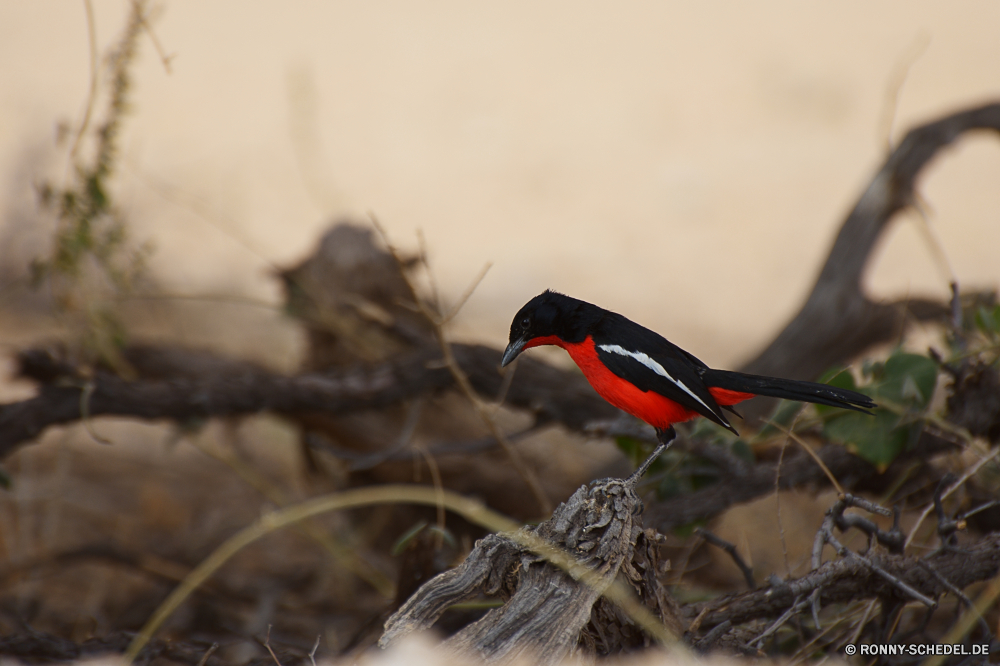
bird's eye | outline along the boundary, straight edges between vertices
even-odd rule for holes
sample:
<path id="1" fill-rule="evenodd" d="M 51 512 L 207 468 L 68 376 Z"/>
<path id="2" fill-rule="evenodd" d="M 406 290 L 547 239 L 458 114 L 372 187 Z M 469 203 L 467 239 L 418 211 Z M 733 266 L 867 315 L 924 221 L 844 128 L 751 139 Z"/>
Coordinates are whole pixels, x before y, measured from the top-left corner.
<path id="1" fill-rule="evenodd" d="M 531 321 L 529 317 L 525 317 L 521 322 L 522 329 L 527 329 L 530 325 Z"/>

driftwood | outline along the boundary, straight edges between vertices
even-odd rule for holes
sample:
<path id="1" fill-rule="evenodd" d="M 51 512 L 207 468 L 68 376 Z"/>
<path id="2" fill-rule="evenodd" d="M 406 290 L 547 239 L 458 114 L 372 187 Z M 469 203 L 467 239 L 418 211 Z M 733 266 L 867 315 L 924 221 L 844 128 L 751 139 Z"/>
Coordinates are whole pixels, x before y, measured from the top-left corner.
<path id="1" fill-rule="evenodd" d="M 559 663 L 581 647 L 592 654 L 607 654 L 645 645 L 650 640 L 625 616 L 605 604 L 597 605 L 601 595 L 622 572 L 654 613 L 678 636 L 682 630 L 673 605 L 657 580 L 656 560 L 648 558 L 649 549 L 638 542 L 655 543 L 640 527 L 641 502 L 628 481 L 606 480 L 581 489 L 556 509 L 552 517 L 535 528 L 522 528 L 522 532 L 538 537 L 550 546 L 572 555 L 586 570 L 586 576 L 573 576 L 506 535 L 494 534 L 480 540 L 462 565 L 439 575 L 425 584 L 388 620 L 379 645 L 384 647 L 414 631 L 429 628 L 450 605 L 484 595 L 503 597 L 505 603 L 448 639 L 444 645 L 457 652 L 475 655 L 489 662 L 504 662 L 522 655 L 539 664 Z M 634 561 L 638 549 L 641 565 L 637 568 Z"/>

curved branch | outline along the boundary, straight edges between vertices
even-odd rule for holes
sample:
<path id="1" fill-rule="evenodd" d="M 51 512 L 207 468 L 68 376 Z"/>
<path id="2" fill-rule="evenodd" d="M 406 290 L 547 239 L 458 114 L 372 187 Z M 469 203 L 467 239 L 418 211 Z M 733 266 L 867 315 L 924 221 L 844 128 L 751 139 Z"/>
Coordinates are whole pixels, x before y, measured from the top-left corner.
<path id="1" fill-rule="evenodd" d="M 872 345 L 891 340 L 898 336 L 906 322 L 907 313 L 918 320 L 937 319 L 948 312 L 946 305 L 927 301 L 885 304 L 872 301 L 862 292 L 862 279 L 875 246 L 894 214 L 913 203 L 915 180 L 930 160 L 964 133 L 984 129 L 1000 133 L 1000 102 L 959 112 L 911 130 L 886 160 L 843 224 L 812 290 L 801 310 L 760 354 L 741 368 L 743 372 L 800 379 L 813 379 L 831 366 L 848 361 Z M 747 410 L 757 416 L 766 409 L 766 405 L 757 405 Z"/>

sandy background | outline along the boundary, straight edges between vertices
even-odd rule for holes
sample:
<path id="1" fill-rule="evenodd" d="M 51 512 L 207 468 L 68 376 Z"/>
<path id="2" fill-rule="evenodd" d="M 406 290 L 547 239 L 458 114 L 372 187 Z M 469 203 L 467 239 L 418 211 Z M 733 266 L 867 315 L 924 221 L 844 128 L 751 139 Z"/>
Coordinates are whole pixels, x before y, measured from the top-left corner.
<path id="1" fill-rule="evenodd" d="M 891 138 L 909 126 L 960 107 L 1000 97 L 1000 2 L 803 2 L 762 3 L 400 2 L 163 2 L 153 26 L 172 64 L 168 75 L 148 38 L 142 41 L 117 193 L 140 239 L 156 243 L 153 268 L 167 291 L 180 294 L 225 293 L 280 300 L 270 270 L 305 255 L 332 216 L 374 211 L 400 245 L 413 248 L 417 229 L 424 230 L 444 292 L 454 299 L 487 260 L 494 266 L 456 325 L 456 335 L 501 342 L 514 310 L 547 286 L 611 307 L 657 329 L 714 365 L 732 365 L 753 354 L 794 311 L 806 293 L 844 215 L 885 153 L 893 87 L 902 80 Z M 23 262 L 39 247 L 31 182 L 65 171 L 65 152 L 53 143 L 57 122 L 79 123 L 89 84 L 87 25 L 82 1 L 0 2 L 0 221 L 4 255 Z M 994 286 L 1000 276 L 1000 150 L 994 137 L 968 139 L 932 167 L 922 185 L 936 229 L 961 282 Z M 946 283 L 911 221 L 903 218 L 882 248 L 869 283 L 875 295 L 946 293 Z M 120 30 L 126 9 L 122 0 L 94 0 L 102 53 Z"/>

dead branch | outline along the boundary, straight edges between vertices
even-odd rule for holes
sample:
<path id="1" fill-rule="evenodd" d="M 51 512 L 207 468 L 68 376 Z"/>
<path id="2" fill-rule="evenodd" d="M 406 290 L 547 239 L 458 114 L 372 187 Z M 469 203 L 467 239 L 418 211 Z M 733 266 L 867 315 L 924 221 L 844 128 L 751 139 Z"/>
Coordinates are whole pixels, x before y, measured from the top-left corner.
<path id="1" fill-rule="evenodd" d="M 916 180 L 923 169 L 940 151 L 965 133 L 982 129 L 1000 131 L 1000 103 L 992 103 L 980 107 L 961 111 L 910 130 L 881 167 L 844 222 L 808 298 L 798 313 L 760 354 L 740 368 L 742 372 L 801 379 L 814 379 L 829 367 L 848 361 L 872 346 L 897 338 L 909 319 L 920 321 L 936 320 L 948 316 L 950 311 L 947 303 L 924 299 L 911 299 L 887 303 L 874 302 L 862 290 L 862 279 L 877 242 L 895 213 L 914 204 Z M 756 420 L 771 407 L 769 402 L 758 400 L 756 405 L 747 405 L 747 418 Z"/>
<path id="2" fill-rule="evenodd" d="M 89 394 L 85 413 L 91 417 L 110 415 L 183 422 L 193 419 L 251 414 L 266 411 L 287 415 L 310 413 L 339 415 L 357 411 L 379 409 L 425 393 L 451 388 L 455 382 L 452 372 L 440 363 L 440 348 L 422 349 L 391 361 L 360 368 L 286 376 L 244 361 L 230 361 L 203 352 L 137 347 L 129 350 L 126 357 L 143 379 L 129 382 L 101 369 L 89 375 L 52 349 L 33 349 L 18 354 L 19 376 L 41 382 L 37 397 L 0 406 L 0 458 L 38 436 L 48 427 L 79 421 L 82 417 L 81 398 L 85 389 Z M 576 376 L 526 358 L 507 393 L 507 404 L 533 412 L 540 424 L 557 422 L 580 431 L 591 419 L 612 417 L 617 411 L 594 393 L 582 376 Z M 453 355 L 479 395 L 496 396 L 503 379 L 498 370 L 501 352 L 484 346 L 455 344 Z M 193 376 L 188 369 L 200 367 Z"/>
<path id="3" fill-rule="evenodd" d="M 81 420 L 81 394 L 89 386 L 88 416 L 116 415 L 175 422 L 269 411 L 294 417 L 304 413 L 343 414 L 358 410 L 379 409 L 426 393 L 452 388 L 454 375 L 440 363 L 440 351 L 435 347 L 419 350 L 390 361 L 361 368 L 285 376 L 244 361 L 232 361 L 202 351 L 134 346 L 124 356 L 143 379 L 129 382 L 101 370 L 89 376 L 53 349 L 32 349 L 18 355 L 20 375 L 42 383 L 36 398 L 0 406 L 0 456 L 5 456 L 49 427 Z M 553 422 L 579 432 L 590 432 L 591 424 L 613 417 L 619 412 L 597 396 L 579 374 L 565 372 L 526 357 L 507 391 L 506 404 L 531 411 L 537 419 L 534 428 Z M 656 503 L 647 511 L 647 521 L 663 532 L 714 516 L 734 505 L 750 501 L 773 491 L 777 471 L 775 463 L 763 462 L 753 465 L 729 458 L 724 450 L 701 444 L 692 452 L 710 458 L 725 478 L 739 483 L 717 483 L 696 492 Z M 455 358 L 480 396 L 496 396 L 504 380 L 497 370 L 500 352 L 484 346 L 455 344 Z M 825 446 L 816 454 L 848 489 L 858 490 L 885 478 L 873 466 L 839 446 Z M 811 457 L 802 452 L 785 456 L 779 479 L 780 488 L 827 485 L 827 476 Z M 916 461 L 955 447 L 952 441 L 925 432 L 912 450 L 900 457 L 884 474 L 892 475 Z M 478 448 L 491 445 L 486 441 L 470 443 Z"/>
<path id="4" fill-rule="evenodd" d="M 774 491 L 778 468 L 777 463 L 761 462 L 754 465 L 746 465 L 740 474 L 723 474 L 723 481 L 694 492 L 655 503 L 647 511 L 646 523 L 665 533 L 682 526 L 718 515 L 731 506 L 751 501 Z M 874 466 L 838 445 L 827 445 L 818 450 L 817 454 L 831 472 L 847 489 L 856 491 L 883 486 L 886 478 L 894 478 L 916 460 L 925 460 L 937 454 L 956 448 L 956 443 L 925 431 L 912 449 L 895 460 L 884 473 L 880 474 Z M 783 490 L 809 485 L 823 488 L 829 484 L 827 475 L 807 453 L 801 452 L 784 456 L 777 485 Z"/>
<path id="5" fill-rule="evenodd" d="M 870 598 L 890 598 L 906 600 L 893 584 L 861 562 L 853 559 L 839 559 L 828 562 L 803 577 L 749 592 L 728 596 L 702 604 L 697 604 L 688 610 L 694 613 L 706 611 L 701 623 L 704 628 L 713 627 L 728 620 L 735 625 L 758 619 L 779 617 L 799 599 L 804 599 L 820 588 L 820 600 L 824 605 Z M 992 533 L 958 551 L 942 551 L 927 560 L 938 576 L 919 565 L 916 557 L 890 554 L 882 551 L 869 554 L 872 563 L 926 597 L 933 598 L 951 591 L 951 587 L 962 589 L 973 583 L 993 578 L 1000 569 L 1000 534 Z"/>
<path id="6" fill-rule="evenodd" d="M 815 538 L 813 550 L 813 570 L 820 568 L 824 545 L 831 545 L 839 557 L 855 562 L 859 562 L 895 588 L 897 592 L 910 599 L 919 601 L 930 608 L 936 608 L 937 602 L 916 590 L 886 570 L 873 560 L 870 554 L 860 554 L 847 548 L 836 537 L 833 532 L 835 526 L 844 531 L 849 525 L 858 527 L 872 536 L 881 531 L 871 523 L 872 531 L 867 530 L 869 526 L 863 521 L 851 521 L 847 518 L 861 518 L 855 515 L 845 516 L 844 512 L 847 507 L 860 507 L 872 513 L 891 515 L 889 511 L 864 499 L 847 494 L 843 496 L 826 512 L 826 516 Z M 902 552 L 903 533 L 886 534 L 885 540 L 894 545 L 898 552 Z M 818 616 L 821 591 L 818 589 L 813 591 L 814 617 Z"/>
<path id="7" fill-rule="evenodd" d="M 748 589 L 752 590 L 756 588 L 756 583 L 754 577 L 752 568 L 745 562 L 738 552 L 734 544 L 719 537 L 705 528 L 699 527 L 694 530 L 695 534 L 703 539 L 708 543 L 719 548 L 727 553 L 742 573 L 747 584 Z"/>

